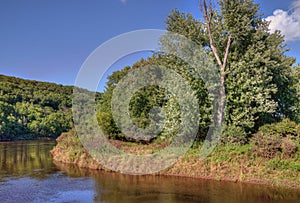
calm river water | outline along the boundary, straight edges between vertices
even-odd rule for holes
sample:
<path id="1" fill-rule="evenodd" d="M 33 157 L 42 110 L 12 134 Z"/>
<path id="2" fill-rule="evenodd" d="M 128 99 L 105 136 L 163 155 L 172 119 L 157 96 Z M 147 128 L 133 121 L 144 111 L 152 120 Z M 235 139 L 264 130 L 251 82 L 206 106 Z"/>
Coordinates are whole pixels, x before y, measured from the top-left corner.
<path id="1" fill-rule="evenodd" d="M 0 143 L 0 202 L 18 202 L 22 203 L 27 202 L 110 202 L 115 203 L 156 202 L 170 203 L 181 202 L 220 203 L 273 202 L 300 202 L 300 191 L 277 189 L 261 186 L 245 184 L 228 183 L 187 178 L 148 176 L 133 176 L 83 169 L 74 166 L 57 163 L 53 163 L 49 150 L 55 145 L 55 141 L 18 141 L 14 142 Z"/>

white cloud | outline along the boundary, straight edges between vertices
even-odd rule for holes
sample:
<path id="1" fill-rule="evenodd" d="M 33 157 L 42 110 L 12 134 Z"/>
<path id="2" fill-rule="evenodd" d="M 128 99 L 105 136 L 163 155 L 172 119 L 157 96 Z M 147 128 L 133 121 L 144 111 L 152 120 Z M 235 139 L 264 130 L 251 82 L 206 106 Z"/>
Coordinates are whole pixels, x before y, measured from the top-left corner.
<path id="1" fill-rule="evenodd" d="M 292 4 L 292 8 L 295 8 L 300 6 L 300 0 L 295 0 Z"/>
<path id="2" fill-rule="evenodd" d="M 119 0 L 122 2 L 120 3 L 126 4 L 127 0 Z"/>
<path id="3" fill-rule="evenodd" d="M 292 7 L 293 8 L 288 11 L 283 11 L 285 10 L 278 9 L 274 11 L 272 16 L 268 16 L 266 19 L 267 21 L 271 21 L 269 27 L 272 33 L 276 30 L 280 30 L 285 37 L 286 41 L 291 41 L 300 40 L 300 0 L 298 0 L 293 2 Z"/>

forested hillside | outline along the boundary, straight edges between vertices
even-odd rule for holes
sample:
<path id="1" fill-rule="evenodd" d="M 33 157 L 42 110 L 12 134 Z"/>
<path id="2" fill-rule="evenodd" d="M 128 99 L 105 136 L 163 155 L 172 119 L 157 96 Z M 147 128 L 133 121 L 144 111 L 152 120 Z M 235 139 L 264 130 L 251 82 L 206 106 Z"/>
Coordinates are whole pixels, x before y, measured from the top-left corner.
<path id="1" fill-rule="evenodd" d="M 63 132 L 69 130 L 72 126 L 72 115 L 71 111 L 73 86 L 64 86 L 46 82 L 41 82 L 22 79 L 0 75 L 0 140 L 29 139 L 34 139 L 42 137 L 57 137 Z"/>

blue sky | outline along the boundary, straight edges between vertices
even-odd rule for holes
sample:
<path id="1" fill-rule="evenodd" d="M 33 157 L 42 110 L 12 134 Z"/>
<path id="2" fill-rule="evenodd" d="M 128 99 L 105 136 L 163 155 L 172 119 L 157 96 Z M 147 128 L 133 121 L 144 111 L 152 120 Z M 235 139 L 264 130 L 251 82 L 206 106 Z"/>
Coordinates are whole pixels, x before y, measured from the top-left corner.
<path id="1" fill-rule="evenodd" d="M 164 29 L 165 26 L 164 21 L 173 8 L 177 8 L 181 11 L 192 13 L 194 17 L 199 18 L 201 15 L 198 8 L 198 0 L 94 0 L 0 0 L 0 74 L 8 75 L 30 79 L 53 82 L 61 84 L 73 85 L 80 67 L 91 52 L 104 42 L 114 37 L 123 33 L 139 29 Z M 292 49 L 289 55 L 297 57 L 300 62 L 300 33 L 295 32 L 295 27 L 300 22 L 300 18 L 294 18 L 292 26 L 288 26 L 291 11 L 287 12 L 295 1 L 291 0 L 256 0 L 255 2 L 260 3 L 261 9 L 265 17 L 271 16 L 274 22 L 272 27 L 276 28 L 286 30 L 287 35 L 291 36 L 292 40 L 287 41 L 288 47 Z M 135 56 L 137 58 L 140 56 L 136 55 L 130 59 L 124 60 L 123 63 L 118 63 L 119 66 L 130 64 Z M 295 17 L 300 16 L 300 11 L 294 8 Z M 283 12 L 273 13 L 275 10 Z"/>

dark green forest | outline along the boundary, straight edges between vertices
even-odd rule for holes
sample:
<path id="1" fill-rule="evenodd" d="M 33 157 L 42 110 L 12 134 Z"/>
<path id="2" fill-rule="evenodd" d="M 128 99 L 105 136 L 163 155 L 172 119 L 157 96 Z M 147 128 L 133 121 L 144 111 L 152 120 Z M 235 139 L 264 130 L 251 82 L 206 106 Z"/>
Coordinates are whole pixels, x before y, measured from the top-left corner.
<path id="1" fill-rule="evenodd" d="M 63 132 L 68 131 L 72 126 L 72 111 L 71 113 L 73 86 L 64 86 L 46 82 L 41 82 L 0 75 L 0 140 L 31 139 L 35 139 L 43 137 L 54 138 L 58 136 Z"/>

